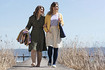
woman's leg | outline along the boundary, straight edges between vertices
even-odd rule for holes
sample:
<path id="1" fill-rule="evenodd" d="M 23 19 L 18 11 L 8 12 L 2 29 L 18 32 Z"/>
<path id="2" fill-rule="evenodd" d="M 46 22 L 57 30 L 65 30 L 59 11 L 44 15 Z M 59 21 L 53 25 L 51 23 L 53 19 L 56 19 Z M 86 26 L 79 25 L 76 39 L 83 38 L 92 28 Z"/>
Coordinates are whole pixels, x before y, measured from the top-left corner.
<path id="1" fill-rule="evenodd" d="M 40 67 L 40 65 L 42 57 L 42 52 L 38 51 L 37 54 L 37 63 L 36 67 Z"/>
<path id="2" fill-rule="evenodd" d="M 49 46 L 48 47 L 48 55 L 49 59 L 48 64 L 49 66 L 49 62 L 51 65 L 52 59 L 52 51 L 53 47 Z"/>
<path id="3" fill-rule="evenodd" d="M 36 62 L 36 51 L 35 50 L 31 50 L 31 54 L 32 64 L 30 65 L 35 66 Z"/>
<path id="4" fill-rule="evenodd" d="M 57 64 L 56 63 L 56 62 L 58 55 L 58 48 L 54 48 L 53 60 L 53 65 Z"/>

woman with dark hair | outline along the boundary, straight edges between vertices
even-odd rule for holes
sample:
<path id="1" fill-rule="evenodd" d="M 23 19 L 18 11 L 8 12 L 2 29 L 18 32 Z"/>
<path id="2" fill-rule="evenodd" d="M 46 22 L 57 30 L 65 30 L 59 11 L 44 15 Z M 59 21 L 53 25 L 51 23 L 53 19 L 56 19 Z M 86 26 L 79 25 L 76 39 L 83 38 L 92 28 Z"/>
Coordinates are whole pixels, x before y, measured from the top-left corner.
<path id="1" fill-rule="evenodd" d="M 29 50 L 31 53 L 32 64 L 31 65 L 33 66 L 40 67 L 40 64 L 42 56 L 42 51 L 46 51 L 45 36 L 45 34 L 43 28 L 45 17 L 43 16 L 44 14 L 44 7 L 42 6 L 37 6 L 32 16 L 30 16 L 27 26 L 26 25 L 26 30 L 29 30 L 32 26 L 31 37 L 31 43 L 29 45 Z M 37 57 L 37 65 L 36 62 L 36 55 Z"/>
<path id="2" fill-rule="evenodd" d="M 62 14 L 58 13 L 59 8 L 58 3 L 59 2 L 53 2 L 50 7 L 50 10 L 47 14 L 45 18 L 44 31 L 45 29 L 46 35 L 46 44 L 48 47 L 48 55 L 49 57 L 48 66 L 51 66 L 52 60 L 52 51 L 54 48 L 53 59 L 53 65 L 52 65 L 55 69 L 56 65 L 56 61 L 58 56 L 58 48 L 62 47 L 61 46 L 61 40 L 60 35 L 59 24 L 64 25 Z"/>

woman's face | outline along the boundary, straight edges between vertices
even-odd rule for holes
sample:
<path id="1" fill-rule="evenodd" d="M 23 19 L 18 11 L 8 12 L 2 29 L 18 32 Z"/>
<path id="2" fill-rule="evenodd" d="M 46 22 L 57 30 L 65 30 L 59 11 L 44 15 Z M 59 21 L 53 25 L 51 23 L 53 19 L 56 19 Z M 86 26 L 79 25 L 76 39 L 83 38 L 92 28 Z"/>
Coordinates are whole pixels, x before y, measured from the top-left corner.
<path id="1" fill-rule="evenodd" d="M 59 9 L 58 4 L 56 4 L 54 8 L 53 6 L 53 11 L 58 11 Z"/>
<path id="2" fill-rule="evenodd" d="M 40 15 L 44 14 L 44 10 L 42 6 L 39 10 L 39 14 L 42 14 Z"/>

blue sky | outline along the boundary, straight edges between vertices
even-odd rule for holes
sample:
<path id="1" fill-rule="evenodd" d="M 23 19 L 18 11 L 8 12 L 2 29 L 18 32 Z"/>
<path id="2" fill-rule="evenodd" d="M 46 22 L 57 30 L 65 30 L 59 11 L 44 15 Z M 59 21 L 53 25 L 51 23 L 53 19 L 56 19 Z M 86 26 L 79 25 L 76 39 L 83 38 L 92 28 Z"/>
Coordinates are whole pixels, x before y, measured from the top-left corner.
<path id="1" fill-rule="evenodd" d="M 21 30 L 24 29 L 27 23 L 29 18 L 33 13 L 37 5 L 41 5 L 44 6 L 45 10 L 45 15 L 49 10 L 51 3 L 55 1 L 59 3 L 59 12 L 62 13 L 64 21 L 64 27 L 63 27 L 67 37 L 65 37 L 69 40 L 70 39 L 74 39 L 77 35 L 80 41 L 87 41 L 92 43 L 93 41 L 104 42 L 105 40 L 105 0 L 0 0 L 0 33 L 0 37 L 1 35 L 3 40 L 4 38 L 6 41 L 5 35 L 7 34 L 8 41 L 9 40 L 13 40 L 15 42 L 16 46 L 15 48 L 18 48 L 25 45 L 20 45 L 16 40 L 16 38 Z M 13 45 L 12 48 L 14 48 Z M 104 43 L 103 45 L 105 45 Z M 22 48 L 24 48 L 23 46 Z"/>

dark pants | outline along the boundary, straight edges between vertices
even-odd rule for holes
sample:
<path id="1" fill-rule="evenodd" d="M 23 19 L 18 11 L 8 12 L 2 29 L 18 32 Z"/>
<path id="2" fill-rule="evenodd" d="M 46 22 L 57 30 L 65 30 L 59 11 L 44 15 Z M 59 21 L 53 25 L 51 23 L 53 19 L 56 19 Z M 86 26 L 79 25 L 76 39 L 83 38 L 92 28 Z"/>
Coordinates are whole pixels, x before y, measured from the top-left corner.
<path id="1" fill-rule="evenodd" d="M 49 45 L 48 50 L 49 62 L 50 63 L 52 63 L 52 52 L 53 54 L 53 64 L 56 64 L 56 62 L 58 55 L 58 48 L 54 48 L 50 46 Z M 54 54 L 53 52 L 54 49 Z"/>

